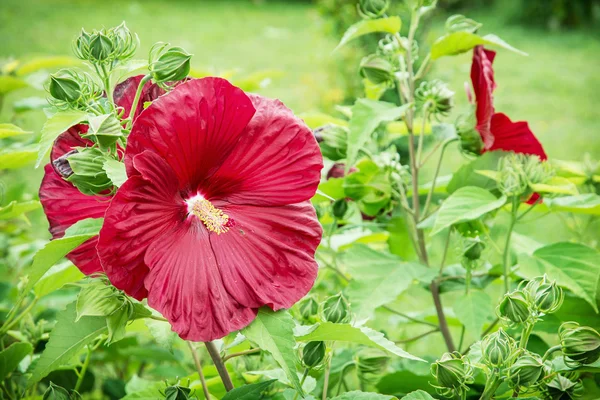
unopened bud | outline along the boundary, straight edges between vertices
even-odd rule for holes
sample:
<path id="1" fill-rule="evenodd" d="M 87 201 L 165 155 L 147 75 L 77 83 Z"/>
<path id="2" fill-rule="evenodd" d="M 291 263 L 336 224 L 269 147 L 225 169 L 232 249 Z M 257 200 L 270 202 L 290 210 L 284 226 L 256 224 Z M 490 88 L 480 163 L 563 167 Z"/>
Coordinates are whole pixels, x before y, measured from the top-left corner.
<path id="1" fill-rule="evenodd" d="M 513 364 L 509 369 L 508 374 L 509 383 L 515 388 L 524 387 L 526 388 L 535 385 L 543 375 L 544 367 L 542 360 L 538 355 L 525 351 Z"/>
<path id="2" fill-rule="evenodd" d="M 68 157 L 79 152 L 76 150 L 71 150 L 71 151 L 55 159 L 52 163 L 55 170 L 62 178 L 66 179 L 70 177 L 73 173 L 73 171 L 70 166 L 68 161 Z"/>
<path id="3" fill-rule="evenodd" d="M 543 276 L 534 278 L 528 282 L 525 288 L 530 294 L 533 300 L 537 311 L 544 314 L 550 314 L 556 312 L 562 305 L 564 298 L 563 290 L 557 285 L 556 281 L 549 281 L 548 277 L 545 275 Z"/>
<path id="4" fill-rule="evenodd" d="M 446 84 L 439 80 L 422 82 L 419 87 L 415 91 L 415 98 L 416 104 L 419 109 L 424 109 L 426 108 L 431 115 L 447 115 L 453 106 L 453 100 L 454 92 L 449 89 Z"/>
<path id="5" fill-rule="evenodd" d="M 579 397 L 583 394 L 584 388 L 582 382 L 579 380 L 574 381 L 562 375 L 556 374 L 544 385 L 543 392 L 546 396 L 545 398 L 555 400 L 571 400 Z"/>
<path id="6" fill-rule="evenodd" d="M 382 350 L 371 348 L 366 348 L 359 351 L 356 356 L 357 366 L 359 372 L 364 375 L 369 374 L 379 374 L 383 372 L 389 363 L 391 358 L 390 355 Z"/>
<path id="7" fill-rule="evenodd" d="M 457 119 L 455 123 L 456 132 L 460 139 L 461 150 L 467 154 L 477 156 L 481 154 L 484 148 L 484 144 L 480 134 L 475 128 L 476 126 L 475 110 L 470 110 L 470 112 L 460 115 Z"/>
<path id="8" fill-rule="evenodd" d="M 70 400 L 69 392 L 65 389 L 50 382 L 50 385 L 44 393 L 42 399 L 45 400 Z"/>
<path id="9" fill-rule="evenodd" d="M 360 15 L 365 18 L 369 19 L 378 18 L 382 16 L 387 10 L 390 4 L 390 0 L 359 0 L 358 9 Z"/>
<path id="10" fill-rule="evenodd" d="M 96 32 L 91 35 L 89 41 L 89 56 L 92 61 L 100 62 L 104 62 L 110 58 L 113 51 L 113 44 L 111 40 L 107 35 L 100 31 L 101 32 Z"/>
<path id="11" fill-rule="evenodd" d="M 446 353 L 431 366 L 431 372 L 437 381 L 436 389 L 441 394 L 447 396 L 463 392 L 468 389 L 466 385 L 472 382 L 473 368 L 466 359 L 456 352 L 452 353 Z"/>
<path id="12" fill-rule="evenodd" d="M 588 365 L 593 363 L 600 359 L 600 334 L 593 328 L 585 326 L 581 326 L 575 322 L 564 322 L 559 329 L 559 335 L 560 343 L 565 360 L 565 364 L 572 366 Z"/>
<path id="13" fill-rule="evenodd" d="M 375 84 L 380 84 L 392 81 L 394 77 L 394 67 L 386 58 L 377 54 L 372 54 L 363 58 L 360 63 L 360 75 Z"/>
<path id="14" fill-rule="evenodd" d="M 336 161 L 346 157 L 348 136 L 348 128 L 333 124 L 328 124 L 314 130 L 314 134 L 318 139 L 323 156 L 331 160 Z"/>
<path id="15" fill-rule="evenodd" d="M 185 79 L 188 75 L 190 71 L 190 61 L 192 56 L 180 47 L 171 47 L 167 44 L 157 43 L 152 48 L 150 56 L 149 69 L 152 75 L 152 78 L 155 83 L 163 84 L 169 82 L 173 82 Z"/>
<path id="16" fill-rule="evenodd" d="M 184 387 L 177 385 L 173 385 L 175 386 L 170 386 L 166 388 L 164 393 L 165 397 L 165 400 L 186 400 L 194 398 L 191 393 L 191 388 Z"/>
<path id="17" fill-rule="evenodd" d="M 469 260 L 474 261 L 480 259 L 482 253 L 486 246 L 484 242 L 478 237 L 473 238 L 465 238 L 463 248 L 463 255 Z"/>
<path id="18" fill-rule="evenodd" d="M 332 206 L 332 210 L 334 217 L 338 219 L 342 219 L 346 213 L 348 209 L 348 204 L 345 199 L 339 199 L 334 202 Z"/>
<path id="19" fill-rule="evenodd" d="M 446 21 L 445 26 L 447 33 L 460 32 L 466 32 L 475 33 L 483 25 L 475 21 L 462 15 L 451 15 Z"/>
<path id="20" fill-rule="evenodd" d="M 531 312 L 529 304 L 530 303 L 529 298 L 526 292 L 520 290 L 516 290 L 506 294 L 498 306 L 498 313 L 501 318 L 516 324 L 522 323 L 528 320 L 531 316 Z"/>
<path id="21" fill-rule="evenodd" d="M 323 360 L 325 356 L 326 348 L 325 343 L 321 341 L 313 341 L 309 342 L 304 346 L 302 354 L 302 361 L 304 365 L 308 368 L 314 368 L 320 364 Z"/>
<path id="22" fill-rule="evenodd" d="M 515 341 L 502 329 L 501 329 L 485 337 L 482 342 L 482 348 L 483 360 L 488 364 L 495 367 L 499 367 L 505 364 L 510 359 L 515 347 Z"/>
<path id="23" fill-rule="evenodd" d="M 351 318 L 350 305 L 344 296 L 340 293 L 326 299 L 322 304 L 322 309 L 321 311 L 322 319 L 327 322 L 338 323 L 346 323 L 350 322 Z"/>
<path id="24" fill-rule="evenodd" d="M 81 96 L 81 87 L 78 81 L 71 75 L 63 71 L 59 71 L 58 73 L 50 75 L 50 82 L 48 88 L 49 93 L 54 98 L 69 103 L 78 101 Z"/>
<path id="25" fill-rule="evenodd" d="M 309 321 L 315 317 L 318 313 L 318 309 L 319 305 L 315 298 L 310 296 L 301 301 L 298 305 L 299 312 L 302 318 Z"/>
<path id="26" fill-rule="evenodd" d="M 333 165 L 327 173 L 327 179 L 334 178 L 342 178 L 346 176 L 345 171 L 346 165 L 343 163 L 334 163 Z M 355 172 L 358 170 L 354 167 L 350 167 L 349 173 Z"/>

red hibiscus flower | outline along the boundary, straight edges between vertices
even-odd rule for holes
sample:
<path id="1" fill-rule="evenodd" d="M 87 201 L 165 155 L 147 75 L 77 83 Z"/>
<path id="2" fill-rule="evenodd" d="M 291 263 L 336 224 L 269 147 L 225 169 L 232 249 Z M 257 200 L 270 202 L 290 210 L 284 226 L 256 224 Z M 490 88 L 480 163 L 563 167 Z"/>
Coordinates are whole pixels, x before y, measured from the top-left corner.
<path id="1" fill-rule="evenodd" d="M 39 196 L 50 226 L 50 231 L 53 239 L 62 237 L 66 229 L 78 221 L 88 218 L 102 218 L 112 197 L 104 195 L 89 196 L 82 193 L 71 183 L 62 178 L 66 171 L 61 169 L 68 166 L 66 160 L 61 158 L 78 147 L 88 147 L 94 145 L 91 140 L 80 137 L 87 132 L 87 125 L 76 125 L 60 135 L 55 142 L 51 151 L 50 163 L 45 166 L 45 174 L 40 189 Z M 103 271 L 96 252 L 97 236 L 88 240 L 68 254 L 67 258 L 72 262 L 86 275 Z M 142 76 L 131 77 L 115 87 L 114 100 L 118 107 L 123 107 L 125 115 L 129 115 L 135 93 Z M 141 113 L 143 101 L 151 101 L 164 92 L 156 86 L 148 83 L 143 89 L 141 100 L 135 117 Z"/>
<path id="2" fill-rule="evenodd" d="M 471 78 L 475 94 L 477 129 L 484 143 L 484 148 L 483 152 L 497 150 L 511 151 L 524 154 L 536 155 L 542 160 L 546 160 L 547 156 L 541 144 L 530 129 L 527 122 L 513 122 L 504 114 L 495 112 L 493 104 L 493 92 L 496 87 L 492 64 L 494 60 L 496 53 L 481 46 L 477 46 L 474 50 L 471 71 Z"/>
<path id="3" fill-rule="evenodd" d="M 266 305 L 275 310 L 290 307 L 310 290 L 318 273 L 314 253 L 320 241 L 322 231 L 309 200 L 315 193 L 319 182 L 322 159 L 317 143 L 309 128 L 280 102 L 244 92 L 220 77 L 187 81 L 152 103 L 137 119 L 129 136 L 125 157 L 128 179 L 119 189 L 107 209 L 97 248 L 105 272 L 115 286 L 138 299 L 148 297 L 148 304 L 162 313 L 182 338 L 195 341 L 210 341 L 247 326 L 254 318 L 259 307 Z"/>

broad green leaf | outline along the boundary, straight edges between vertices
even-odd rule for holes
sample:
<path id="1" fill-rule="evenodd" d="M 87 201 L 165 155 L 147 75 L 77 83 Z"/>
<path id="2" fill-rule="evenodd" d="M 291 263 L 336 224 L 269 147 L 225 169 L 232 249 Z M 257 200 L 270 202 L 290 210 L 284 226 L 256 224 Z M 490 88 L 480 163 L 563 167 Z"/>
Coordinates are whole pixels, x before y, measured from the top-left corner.
<path id="1" fill-rule="evenodd" d="M 484 154 L 473 161 L 460 167 L 457 172 L 455 172 L 447 187 L 448 193 L 452 193 L 461 188 L 467 186 L 475 186 L 490 190 L 495 189 L 497 185 L 495 181 L 476 172 L 479 170 L 496 170 L 500 159 L 508 153 L 500 151 L 492 151 Z"/>
<path id="2" fill-rule="evenodd" d="M 401 364 L 401 369 L 382 376 L 376 386 L 379 393 L 387 394 L 410 393 L 421 388 L 426 389 L 433 393 L 435 389 L 430 385 L 435 382 L 435 378 L 430 373 L 429 365 L 422 363 L 407 362 Z"/>
<path id="3" fill-rule="evenodd" d="M 88 284 L 82 288 L 77 298 L 76 305 L 76 309 L 77 313 L 76 322 L 80 320 L 82 317 L 95 316 L 105 317 L 111 315 L 123 305 L 123 301 L 118 299 L 114 294 L 115 293 L 112 287 L 93 279 L 93 283 Z"/>
<path id="4" fill-rule="evenodd" d="M 462 187 L 452 194 L 444 201 L 437 214 L 436 221 L 431 233 L 432 236 L 455 224 L 476 219 L 486 214 L 503 206 L 506 202 L 506 197 L 504 196 L 497 198 L 490 192 L 484 189 L 477 187 Z"/>
<path id="5" fill-rule="evenodd" d="M 22 342 L 14 343 L 2 351 L 0 353 L 0 381 L 2 381 L 11 373 L 16 370 L 20 362 L 28 355 L 34 351 L 30 343 Z"/>
<path id="6" fill-rule="evenodd" d="M 243 386 L 232 390 L 225 395 L 221 400 L 252 400 L 259 399 L 263 391 L 264 391 L 277 380 L 267 380 L 269 381 L 260 382 Z"/>
<path id="7" fill-rule="evenodd" d="M 44 57 L 38 57 L 28 60 L 24 62 L 18 67 L 17 71 L 17 75 L 21 76 L 36 72 L 43 69 L 52 69 L 69 66 L 80 65 L 81 61 L 69 56 L 46 56 Z"/>
<path id="8" fill-rule="evenodd" d="M 545 274 L 552 280 L 556 280 L 558 284 L 570 290 L 575 295 L 585 300 L 598 312 L 596 297 L 600 275 L 600 252 L 593 248 L 579 243 L 561 242 L 543 247 L 535 251 L 531 257 L 525 254 L 519 255 L 519 274 L 528 279 Z"/>
<path id="9" fill-rule="evenodd" d="M 103 167 L 108 177 L 115 186 L 119 187 L 127 180 L 127 176 L 124 163 L 113 159 L 107 159 L 104 163 Z"/>
<path id="10" fill-rule="evenodd" d="M 494 312 L 492 301 L 489 295 L 482 291 L 476 290 L 472 290 L 467 294 L 465 294 L 457 299 L 454 304 L 454 312 L 456 316 L 470 334 L 478 338 L 485 323 L 492 319 Z"/>
<path id="11" fill-rule="evenodd" d="M 76 267 L 70 263 L 62 263 L 54 266 L 36 283 L 33 289 L 36 296 L 41 298 L 63 287 L 64 285 L 79 281 L 86 276 Z"/>
<path id="12" fill-rule="evenodd" d="M 51 148 L 56 138 L 71 127 L 89 119 L 86 112 L 74 110 L 70 110 L 68 111 L 59 111 L 47 120 L 42 129 L 36 163 L 36 168 L 38 167 Z"/>
<path id="13" fill-rule="evenodd" d="M 365 99 L 358 99 L 352 108 L 352 117 L 350 121 L 347 153 L 346 174 L 353 165 L 357 159 L 359 151 L 367 142 L 373 133 L 381 123 L 393 121 L 403 116 L 410 105 L 404 105 L 399 107 L 390 103 Z"/>
<path id="14" fill-rule="evenodd" d="M 65 237 L 84 235 L 94 235 L 98 234 L 103 225 L 104 219 L 102 218 L 87 218 L 82 220 L 81 220 L 67 228 L 65 232 Z"/>
<path id="15" fill-rule="evenodd" d="M 431 51 L 431 58 L 434 60 L 444 56 L 455 55 L 466 52 L 479 45 L 486 45 L 497 46 L 514 52 L 523 55 L 527 55 L 527 54 L 513 47 L 495 35 L 489 34 L 484 36 L 480 36 L 474 33 L 464 31 L 460 31 L 447 34 L 438 39 L 432 46 Z"/>
<path id="16" fill-rule="evenodd" d="M 374 309 L 393 301 L 415 281 L 423 281 L 430 282 L 436 275 L 435 271 L 417 263 L 410 263 L 404 262 L 397 256 L 376 251 L 364 245 L 354 245 L 343 257 L 343 262 L 353 279 L 346 288 L 345 293 L 351 302 L 353 311 L 359 319 L 372 317 Z"/>
<path id="17" fill-rule="evenodd" d="M 41 206 L 40 202 L 35 200 L 31 200 L 29 201 L 21 202 L 13 201 L 4 207 L 0 207 L 0 220 L 5 220 L 21 216 L 23 214 L 40 208 Z"/>
<path id="18" fill-rule="evenodd" d="M 23 130 L 19 127 L 15 125 L 8 123 L 2 123 L 4 124 L 0 124 L 0 139 L 2 139 L 10 137 L 24 135 L 33 133 L 30 131 L 25 131 Z"/>
<path id="19" fill-rule="evenodd" d="M 285 372 L 293 386 L 297 391 L 302 392 L 300 381 L 296 373 L 297 354 L 294 349 L 296 343 L 293 332 L 294 326 L 294 322 L 291 316 L 287 311 L 283 310 L 275 312 L 263 307 L 259 311 L 255 320 L 247 327 L 242 332 L 249 340 L 253 342 L 261 349 L 270 353 L 275 360 Z"/>
<path id="20" fill-rule="evenodd" d="M 422 390 L 419 390 L 412 392 L 402 398 L 401 400 L 434 400 L 434 398 L 428 393 Z"/>
<path id="21" fill-rule="evenodd" d="M 76 356 L 85 346 L 93 341 L 100 335 L 107 331 L 106 322 L 104 317 L 84 317 L 76 322 L 76 310 L 75 303 L 72 303 L 67 306 L 66 310 L 57 314 L 57 319 L 56 324 L 50 335 L 49 340 L 42 354 L 36 363 L 31 376 L 28 381 L 29 387 L 37 382 L 62 365 L 67 363 Z"/>
<path id="22" fill-rule="evenodd" d="M 572 181 L 567 178 L 555 176 L 546 183 L 530 184 L 531 188 L 536 192 L 543 193 L 561 194 L 572 195 L 577 195 L 578 191 L 576 185 Z"/>
<path id="23" fill-rule="evenodd" d="M 11 92 L 28 86 L 27 82 L 21 78 L 9 75 L 0 75 L 0 96 L 3 96 Z"/>
<path id="24" fill-rule="evenodd" d="M 388 395 L 377 394 L 379 393 L 373 393 L 358 391 L 351 391 L 335 397 L 331 400 L 392 400 L 396 398 Z"/>
<path id="25" fill-rule="evenodd" d="M 344 188 L 343 189 L 344 179 L 342 178 L 332 178 L 320 183 L 318 189 L 319 190 L 313 199 L 315 203 L 335 200 L 341 199 L 345 197 Z"/>
<path id="26" fill-rule="evenodd" d="M 16 169 L 21 168 L 35 161 L 37 153 L 37 147 L 29 146 L 23 147 L 14 147 L 5 149 L 0 151 L 0 170 L 7 169 Z"/>
<path id="27" fill-rule="evenodd" d="M 309 333 L 298 336 L 296 340 L 305 342 L 312 341 L 337 341 L 354 343 L 382 349 L 400 357 L 420 361 L 424 361 L 400 348 L 394 343 L 386 338 L 383 333 L 379 332 L 367 327 L 356 327 L 349 324 L 337 324 L 329 322 L 324 322 L 316 325 Z"/>
<path id="28" fill-rule="evenodd" d="M 394 34 L 399 32 L 401 28 L 401 19 L 396 16 L 376 19 L 364 19 L 349 27 L 344 34 L 339 44 L 334 50 L 335 51 L 339 49 L 354 39 L 366 34 L 377 32 L 389 33 Z"/>
<path id="29" fill-rule="evenodd" d="M 593 193 L 587 193 L 579 195 L 544 199 L 544 202 L 537 206 L 544 210 L 548 210 L 562 212 L 568 212 L 578 214 L 583 214 L 600 215 L 600 196 Z"/>

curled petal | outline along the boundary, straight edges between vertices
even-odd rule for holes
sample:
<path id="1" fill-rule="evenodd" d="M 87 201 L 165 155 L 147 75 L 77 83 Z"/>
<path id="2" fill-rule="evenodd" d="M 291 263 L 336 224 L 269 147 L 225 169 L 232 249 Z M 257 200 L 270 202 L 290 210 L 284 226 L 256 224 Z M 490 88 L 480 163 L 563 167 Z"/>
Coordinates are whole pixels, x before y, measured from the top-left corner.
<path id="1" fill-rule="evenodd" d="M 530 129 L 528 123 L 523 121 L 513 122 L 504 113 L 497 113 L 493 115 L 491 122 L 491 131 L 495 138 L 493 146 L 489 150 L 496 150 L 513 151 L 517 153 L 532 155 L 537 155 L 542 161 L 547 160 L 547 156 L 541 144 Z"/>
<path id="2" fill-rule="evenodd" d="M 476 106 L 477 129 L 481 136 L 487 150 L 494 144 L 494 137 L 491 131 L 491 120 L 494 113 L 493 98 L 493 92 L 496 86 L 494 79 L 494 73 L 492 65 L 496 53 L 490 50 L 486 50 L 483 46 L 476 46 L 473 53 L 473 59 L 471 69 L 471 78 L 475 94 Z"/>

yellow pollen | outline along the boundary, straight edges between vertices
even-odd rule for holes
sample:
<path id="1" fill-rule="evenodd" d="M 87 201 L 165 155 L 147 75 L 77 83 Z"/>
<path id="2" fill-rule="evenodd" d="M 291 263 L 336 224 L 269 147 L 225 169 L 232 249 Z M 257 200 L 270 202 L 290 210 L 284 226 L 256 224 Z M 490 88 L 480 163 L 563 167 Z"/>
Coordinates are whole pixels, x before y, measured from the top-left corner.
<path id="1" fill-rule="evenodd" d="M 190 211 L 201 220 L 209 231 L 214 232 L 218 235 L 229 230 L 228 221 L 229 223 L 229 216 L 219 209 L 213 206 L 211 202 L 205 199 L 195 198 Z"/>

